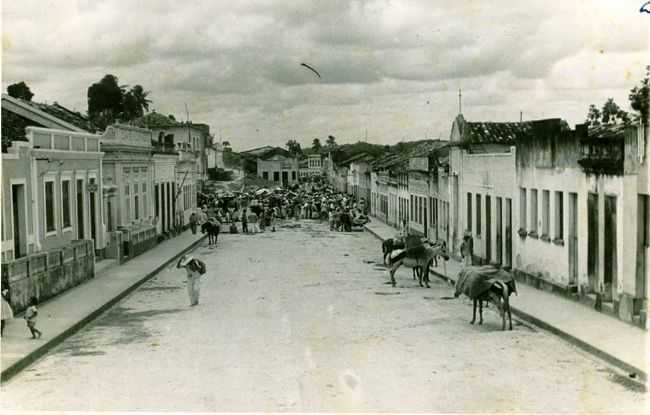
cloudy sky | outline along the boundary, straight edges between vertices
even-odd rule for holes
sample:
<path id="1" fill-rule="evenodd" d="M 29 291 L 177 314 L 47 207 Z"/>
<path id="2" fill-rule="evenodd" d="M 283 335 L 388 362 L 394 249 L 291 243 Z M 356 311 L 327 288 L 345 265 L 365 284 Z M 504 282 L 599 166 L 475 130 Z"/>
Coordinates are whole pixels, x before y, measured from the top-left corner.
<path id="1" fill-rule="evenodd" d="M 650 14 L 638 13 L 643 0 L 549 0 L 541 1 L 449 0 L 372 0 L 364 1 L 312 0 L 184 0 L 6 0 L 2 2 L 2 86 L 25 80 L 35 94 L 34 101 L 57 102 L 85 113 L 87 87 L 109 73 L 118 76 L 121 84 L 140 84 L 150 91 L 155 111 L 185 119 L 185 102 L 189 105 L 192 121 L 210 123 L 213 132 L 239 149 L 268 144 L 283 144 L 291 137 L 306 145 L 315 137 L 336 136 L 339 142 L 353 142 L 366 137 L 369 142 L 392 143 L 405 139 L 448 138 L 453 117 L 458 113 L 458 89 L 462 88 L 462 112 L 468 120 L 517 121 L 522 110 L 524 119 L 562 117 L 572 125 L 583 120 L 590 103 L 602 104 L 609 96 L 628 108 L 627 91 L 641 80 L 645 65 L 649 64 Z M 320 79 L 299 63 L 308 62 L 322 74 Z"/>

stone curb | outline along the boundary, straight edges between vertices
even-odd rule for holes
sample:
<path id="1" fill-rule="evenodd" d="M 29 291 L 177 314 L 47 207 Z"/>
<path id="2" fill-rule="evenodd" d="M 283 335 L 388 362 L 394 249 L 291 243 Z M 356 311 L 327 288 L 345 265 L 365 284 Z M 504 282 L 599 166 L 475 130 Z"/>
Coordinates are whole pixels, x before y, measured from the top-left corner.
<path id="1" fill-rule="evenodd" d="M 121 292 L 117 293 L 116 296 L 90 313 L 82 319 L 46 342 L 36 349 L 1 372 L 0 383 L 5 383 L 17 374 L 29 366 L 53 348 L 80 330 L 85 326 L 114 305 L 120 301 L 144 283 L 156 275 L 170 264 L 189 251 L 193 249 L 206 239 L 207 235 L 195 241 L 178 253 L 173 256 L 162 264 L 128 287 Z"/>
<path id="2" fill-rule="evenodd" d="M 596 347 L 539 319 L 512 306 L 510 307 L 513 314 L 521 319 L 553 334 L 557 336 L 602 360 L 619 368 L 627 373 L 635 373 L 637 379 L 643 382 L 647 382 L 647 373 L 640 368 L 635 367 Z M 455 283 L 455 280 L 432 269 L 430 270 L 433 274 L 442 279 L 451 283 Z M 365 230 L 383 242 L 383 238 L 378 233 L 365 226 Z"/>

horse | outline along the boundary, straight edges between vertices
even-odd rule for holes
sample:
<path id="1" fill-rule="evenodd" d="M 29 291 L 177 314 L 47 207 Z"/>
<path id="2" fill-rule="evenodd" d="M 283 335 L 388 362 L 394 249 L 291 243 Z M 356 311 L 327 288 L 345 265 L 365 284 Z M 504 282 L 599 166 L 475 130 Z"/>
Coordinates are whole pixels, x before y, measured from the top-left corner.
<path id="1" fill-rule="evenodd" d="M 220 223 L 209 220 L 201 224 L 201 230 L 202 234 L 208 233 L 209 245 L 217 244 L 218 236 L 220 232 Z"/>
<path id="2" fill-rule="evenodd" d="M 428 289 L 429 287 L 429 269 L 436 256 L 440 256 L 445 260 L 449 260 L 449 256 L 446 250 L 446 244 L 443 242 L 437 242 L 433 244 L 428 243 L 429 246 L 425 246 L 419 247 L 412 252 L 406 250 L 389 259 L 390 275 L 392 286 L 396 287 L 396 282 L 394 275 L 398 268 L 403 265 L 413 269 L 418 278 L 419 285 L 422 287 L 423 281 Z"/>

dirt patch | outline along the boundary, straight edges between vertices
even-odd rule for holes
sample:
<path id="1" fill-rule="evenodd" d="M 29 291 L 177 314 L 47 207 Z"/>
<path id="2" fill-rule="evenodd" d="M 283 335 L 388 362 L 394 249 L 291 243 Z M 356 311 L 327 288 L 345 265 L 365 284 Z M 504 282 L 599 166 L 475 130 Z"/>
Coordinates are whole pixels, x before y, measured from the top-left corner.
<path id="1" fill-rule="evenodd" d="M 385 295 L 383 296 L 392 295 L 398 295 L 401 293 L 398 291 L 394 292 L 375 292 L 376 295 Z"/>

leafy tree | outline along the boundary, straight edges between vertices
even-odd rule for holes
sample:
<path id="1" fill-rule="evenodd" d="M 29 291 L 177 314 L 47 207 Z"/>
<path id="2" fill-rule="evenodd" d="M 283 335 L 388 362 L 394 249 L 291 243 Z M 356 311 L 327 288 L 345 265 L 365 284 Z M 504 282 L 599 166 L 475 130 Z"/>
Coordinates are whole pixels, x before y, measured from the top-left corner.
<path id="1" fill-rule="evenodd" d="M 332 135 L 328 135 L 328 137 L 326 143 L 327 147 L 331 150 L 337 147 L 336 138 Z"/>
<path id="2" fill-rule="evenodd" d="M 635 86 L 631 91 L 630 89 L 629 99 L 632 109 L 638 112 L 638 116 L 643 124 L 647 124 L 650 119 L 649 113 L 650 95 L 650 64 L 646 68 L 646 73 L 639 86 Z"/>
<path id="3" fill-rule="evenodd" d="M 135 119 L 143 116 L 145 112 L 149 110 L 149 105 L 152 101 L 147 98 L 149 92 L 144 90 L 141 85 L 136 85 L 123 95 L 123 109 L 120 117 L 126 121 Z"/>
<path id="4" fill-rule="evenodd" d="M 98 82 L 93 84 L 89 87 L 87 92 L 88 104 L 88 115 L 90 119 L 98 128 L 103 129 L 117 120 L 129 121 L 143 116 L 145 112 L 149 110 L 149 106 L 151 102 L 148 98 L 149 92 L 144 90 L 141 85 L 136 85 L 127 90 L 125 86 L 121 86 L 117 77 L 108 73 Z"/>
<path id="5" fill-rule="evenodd" d="M 603 106 L 602 111 L 602 120 L 603 124 L 608 124 L 629 123 L 629 115 L 616 104 L 612 98 L 609 98 Z"/>
<path id="6" fill-rule="evenodd" d="M 322 146 L 320 141 L 318 138 L 314 138 L 312 143 L 312 147 L 313 151 L 318 152 L 321 150 Z"/>
<path id="7" fill-rule="evenodd" d="M 300 155 L 302 154 L 302 150 L 300 145 L 296 140 L 292 139 L 291 139 L 287 141 L 286 145 L 287 149 L 291 154 L 296 155 Z"/>
<path id="8" fill-rule="evenodd" d="M 123 111 L 123 101 L 124 89 L 118 85 L 118 78 L 111 74 L 107 74 L 97 83 L 92 84 L 88 89 L 87 93 L 88 103 L 88 114 L 92 122 L 99 128 L 104 129 L 108 125 L 114 122 Z"/>
<path id="9" fill-rule="evenodd" d="M 19 82 L 21 83 L 16 83 L 8 86 L 7 91 L 8 95 L 12 97 L 22 99 L 27 101 L 31 101 L 31 100 L 34 95 L 31 91 L 28 85 L 23 81 Z"/>
<path id="10" fill-rule="evenodd" d="M 172 120 L 172 121 L 176 121 L 176 119 L 174 115 L 170 114 L 169 113 L 168 118 Z"/>
<path id="11" fill-rule="evenodd" d="M 591 104 L 588 111 L 586 123 L 589 125 L 594 126 L 600 125 L 600 121 L 602 116 L 600 111 L 595 105 Z"/>
<path id="12" fill-rule="evenodd" d="M 587 124 L 592 126 L 618 124 L 626 124 L 630 122 L 629 114 L 618 106 L 612 98 L 609 98 L 603 106 L 601 110 L 599 110 L 592 104 L 589 108 L 586 121 Z"/>

